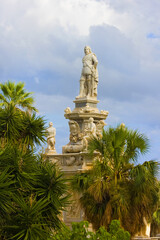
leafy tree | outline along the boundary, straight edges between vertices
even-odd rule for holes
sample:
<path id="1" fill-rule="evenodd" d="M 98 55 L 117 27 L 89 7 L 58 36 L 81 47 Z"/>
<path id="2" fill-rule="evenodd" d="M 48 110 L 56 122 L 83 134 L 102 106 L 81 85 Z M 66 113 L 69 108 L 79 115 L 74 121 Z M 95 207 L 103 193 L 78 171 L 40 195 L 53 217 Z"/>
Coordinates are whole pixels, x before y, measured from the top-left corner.
<path id="1" fill-rule="evenodd" d="M 36 116 L 36 114 L 34 113 L 30 113 L 19 110 L 15 110 L 14 106 L 10 105 L 9 106 L 4 108 L 0 108 L 0 142 L 4 147 L 6 143 L 7 144 L 13 144 L 18 146 L 22 149 L 27 149 L 31 148 L 33 149 L 35 145 L 40 146 L 43 141 L 44 143 L 45 139 L 45 122 L 42 116 Z"/>
<path id="2" fill-rule="evenodd" d="M 106 131 L 103 131 L 102 139 L 93 137 L 89 143 L 89 150 L 91 155 L 93 155 L 94 151 L 99 152 L 99 157 L 94 163 L 92 169 L 83 173 L 77 174 L 72 181 L 72 189 L 81 193 L 80 201 L 85 213 L 86 217 L 93 225 L 94 229 L 97 229 L 102 226 L 108 227 L 111 222 L 111 220 L 116 219 L 120 220 L 122 226 L 132 234 L 139 232 L 143 224 L 143 217 L 150 221 L 158 200 L 158 190 L 156 177 L 158 169 L 158 163 L 154 161 L 149 161 L 142 164 L 135 165 L 137 162 L 139 155 L 146 153 L 149 147 L 148 139 L 137 131 L 129 130 L 123 125 L 121 125 L 116 128 L 110 128 Z"/>
<path id="3" fill-rule="evenodd" d="M 0 85 L 3 94 L 0 95 L 1 102 L 0 115 L 0 212 L 0 233 L 1 239 L 38 240 L 46 239 L 50 237 L 54 229 L 57 229 L 61 227 L 60 215 L 67 203 L 68 194 L 66 184 L 61 173 L 56 166 L 48 161 L 43 159 L 43 154 L 35 154 L 35 146 L 41 146 L 41 143 L 45 141 L 45 122 L 43 118 L 44 117 L 36 116 L 35 112 L 30 112 L 27 110 L 35 110 L 32 105 L 34 99 L 23 89 L 24 84 L 20 83 L 16 84 L 9 82 Z"/>
<path id="4" fill-rule="evenodd" d="M 151 224 L 151 236 L 156 236 L 160 231 L 160 182 L 158 182 L 159 192 L 158 191 L 159 199 L 156 211 L 153 213 Z"/>
<path id="5" fill-rule="evenodd" d="M 62 177 L 62 175 L 53 164 L 41 159 L 31 151 L 24 152 L 14 147 L 9 146 L 1 151 L 0 162 L 0 187 L 0 207 L 1 213 L 0 232 L 4 239 L 24 239 L 28 240 L 45 239 L 50 236 L 53 230 L 61 227 L 60 215 L 67 202 L 67 191 L 65 181 Z"/>
<path id="6" fill-rule="evenodd" d="M 88 230 L 89 224 L 87 221 L 85 221 L 78 223 L 72 223 L 72 230 L 64 226 L 63 230 L 61 230 L 53 236 L 52 240 L 95 240 L 128 240 L 130 239 L 130 235 L 129 232 L 123 230 L 120 226 L 120 222 L 117 220 L 113 220 L 110 225 L 110 229 L 108 233 L 104 227 L 100 227 L 99 230 L 94 233 L 95 232 L 91 232 Z"/>
<path id="7" fill-rule="evenodd" d="M 32 96 L 30 95 L 33 93 L 26 92 L 26 90 L 24 88 L 25 83 L 20 82 L 16 84 L 14 83 L 16 82 L 7 81 L 9 82 L 2 83 L 0 84 L 0 88 L 2 92 L 0 95 L 0 105 L 1 107 L 5 107 L 12 106 L 16 108 L 20 108 L 28 110 L 32 110 L 36 111 L 38 110 L 34 107 L 33 106 L 34 100 Z"/>
<path id="8" fill-rule="evenodd" d="M 34 100 L 31 95 L 32 93 L 27 92 L 24 88 L 24 83 L 20 82 L 16 84 L 13 82 L 9 81 L 3 84 L 0 84 L 0 88 L 2 92 L 0 95 L 0 141 L 1 145 L 5 146 L 5 144 L 15 144 L 24 150 L 31 148 L 33 149 L 35 145 L 41 145 L 41 142 L 45 142 L 44 136 L 45 138 L 45 122 L 43 118 L 44 117 L 36 116 L 35 112 L 37 109 L 33 106 Z"/>

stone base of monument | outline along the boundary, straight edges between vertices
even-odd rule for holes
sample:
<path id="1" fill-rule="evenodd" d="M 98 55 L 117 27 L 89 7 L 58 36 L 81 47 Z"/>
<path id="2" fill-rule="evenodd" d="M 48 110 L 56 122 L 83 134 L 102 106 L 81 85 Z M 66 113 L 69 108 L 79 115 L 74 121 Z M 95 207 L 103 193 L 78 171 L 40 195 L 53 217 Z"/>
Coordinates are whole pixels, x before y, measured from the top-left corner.
<path id="1" fill-rule="evenodd" d="M 150 237 L 138 236 L 131 239 L 133 240 L 160 240 L 160 234 L 157 234 L 156 237 Z"/>
<path id="2" fill-rule="evenodd" d="M 61 170 L 63 172 L 65 179 L 66 177 L 66 182 L 68 182 L 68 179 L 72 178 L 76 173 L 81 172 L 85 172 L 85 171 L 90 169 L 92 166 L 94 159 L 98 157 L 100 153 L 95 153 L 93 157 L 90 156 L 87 151 L 83 151 L 85 152 L 75 153 L 53 154 L 50 154 L 52 153 L 46 155 L 46 159 L 47 159 L 58 166 Z M 83 210 L 80 205 L 79 200 L 80 197 L 79 194 L 73 193 L 71 193 L 71 197 L 70 200 L 71 204 L 65 209 L 67 210 L 63 212 L 63 220 L 67 226 L 71 227 L 71 223 L 74 222 L 79 222 L 83 220 L 84 220 L 84 215 Z"/>
<path id="3" fill-rule="evenodd" d="M 92 99 L 87 97 L 75 100 L 75 107 L 73 111 L 68 107 L 65 110 L 65 118 L 69 119 L 70 135 L 69 139 L 69 143 L 62 147 L 62 154 L 53 153 L 49 151 L 46 151 L 46 158 L 50 160 L 52 163 L 56 163 L 64 174 L 65 179 L 66 177 L 66 182 L 78 172 L 83 172 L 92 168 L 93 162 L 95 159 L 99 157 L 99 153 L 95 152 L 93 156 L 91 157 L 86 149 L 88 145 L 88 140 L 93 136 L 101 137 L 103 128 L 106 125 L 104 121 L 108 115 L 108 111 L 101 110 L 100 112 L 96 106 L 98 102 L 96 99 Z M 71 226 L 71 222 L 78 222 L 84 220 L 83 210 L 80 206 L 79 200 L 80 196 L 75 194 L 76 193 L 71 193 L 71 203 L 63 213 L 63 219 L 66 225 Z"/>
<path id="4" fill-rule="evenodd" d="M 139 236 L 135 237 L 131 240 L 150 240 L 152 238 L 148 237 Z"/>
<path id="5" fill-rule="evenodd" d="M 57 154 L 56 150 L 55 149 L 53 150 L 46 149 L 45 152 L 46 155 L 50 155 Z"/>
<path id="6" fill-rule="evenodd" d="M 70 199 L 71 203 L 66 209 L 63 213 L 63 220 L 68 227 L 71 227 L 73 221 L 74 222 L 79 222 L 84 220 L 84 214 L 79 202 L 79 195 L 77 194 L 72 194 L 72 195 Z"/>
<path id="7" fill-rule="evenodd" d="M 78 172 L 89 170 L 92 166 L 94 159 L 95 159 L 100 155 L 96 151 L 92 157 L 87 153 L 89 152 L 85 151 L 83 152 L 77 153 L 73 153 L 55 154 L 49 153 L 46 155 L 46 159 L 47 159 L 53 163 L 56 163 L 59 167 L 61 170 L 66 176 L 72 174 L 72 175 L 77 173 Z"/>

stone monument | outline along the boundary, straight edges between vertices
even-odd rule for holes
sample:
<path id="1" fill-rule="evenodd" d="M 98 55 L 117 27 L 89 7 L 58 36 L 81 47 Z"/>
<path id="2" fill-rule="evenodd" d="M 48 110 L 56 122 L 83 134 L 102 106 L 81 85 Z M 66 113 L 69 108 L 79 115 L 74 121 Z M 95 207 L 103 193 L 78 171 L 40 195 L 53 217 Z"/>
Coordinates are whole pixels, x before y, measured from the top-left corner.
<path id="1" fill-rule="evenodd" d="M 96 55 L 92 52 L 90 47 L 86 46 L 84 49 L 85 55 L 82 60 L 82 71 L 80 79 L 80 90 L 79 95 L 74 99 L 75 107 L 72 112 L 69 106 L 64 110 L 65 114 L 64 113 L 65 118 L 69 120 L 69 131 L 70 129 L 69 141 L 66 145 L 62 147 L 62 154 L 55 154 L 50 151 L 50 144 L 51 140 L 47 138 L 48 144 L 48 149 L 46 152 L 47 157 L 50 161 L 55 162 L 59 165 L 66 178 L 71 177 L 79 171 L 84 171 L 92 167 L 93 158 L 97 156 L 97 152 L 92 159 L 89 155 L 87 149 L 88 141 L 92 136 L 97 137 L 102 137 L 102 131 L 104 126 L 106 125 L 104 121 L 108 115 L 108 111 L 100 110 L 96 107 L 98 102 L 97 97 L 98 73 L 97 67 L 98 61 Z M 78 195 L 72 194 L 72 203 L 67 210 L 63 215 L 64 222 L 69 225 L 73 222 L 79 221 L 83 220 L 83 209 L 80 208 Z M 53 149 L 54 144 L 52 144 Z"/>

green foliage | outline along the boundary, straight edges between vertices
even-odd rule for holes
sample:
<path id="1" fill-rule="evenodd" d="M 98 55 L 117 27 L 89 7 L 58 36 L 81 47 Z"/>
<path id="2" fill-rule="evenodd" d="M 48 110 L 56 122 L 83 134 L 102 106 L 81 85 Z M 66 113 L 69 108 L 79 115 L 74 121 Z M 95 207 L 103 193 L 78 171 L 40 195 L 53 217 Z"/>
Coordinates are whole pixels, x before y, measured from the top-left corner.
<path id="1" fill-rule="evenodd" d="M 113 238 L 114 236 L 116 240 L 128 240 L 130 239 L 130 235 L 128 231 L 124 231 L 120 226 L 120 221 L 116 220 L 113 220 L 110 225 L 109 227 L 110 229 L 110 231 L 109 231 Z"/>
<path id="2" fill-rule="evenodd" d="M 32 105 L 34 101 L 32 97 L 24 89 L 24 84 L 22 83 L 15 84 L 15 83 L 8 82 L 0 85 L 3 94 L 0 94 L 0 179 L 0 235 L 3 240 L 13 239 L 18 240 L 45 240 L 51 236 L 53 229 L 59 229 L 62 224 L 60 220 L 61 213 L 67 203 L 68 194 L 66 184 L 57 166 L 44 159 L 42 154 L 40 155 L 35 154 L 34 150 L 36 145 L 40 146 L 45 140 L 45 122 L 43 117 L 37 116 L 35 113 L 28 110 L 36 110 Z"/>
<path id="3" fill-rule="evenodd" d="M 33 93 L 26 92 L 26 90 L 24 88 L 25 83 L 20 82 L 16 84 L 14 82 L 9 81 L 3 84 L 1 82 L 0 87 L 0 88 L 2 92 L 0 95 L 0 107 L 7 107 L 12 106 L 15 108 L 21 107 L 20 108 L 32 111 L 36 111 L 38 110 L 34 107 L 33 106 L 34 100 L 32 96 L 30 95 Z"/>
<path id="4" fill-rule="evenodd" d="M 61 228 L 62 229 L 58 229 L 60 230 L 54 232 L 52 235 L 53 236 L 48 239 L 46 240 L 69 240 L 71 238 L 72 232 L 70 229 L 70 228 L 63 224 Z"/>
<path id="5" fill-rule="evenodd" d="M 151 224 L 151 236 L 156 236 L 160 231 L 160 182 L 158 182 L 158 187 L 159 191 L 158 193 L 159 197 L 159 201 L 158 202 L 156 211 L 153 213 Z"/>
<path id="6" fill-rule="evenodd" d="M 153 219 L 157 225 L 160 225 L 160 208 L 158 208 L 153 214 Z"/>
<path id="7" fill-rule="evenodd" d="M 100 227 L 97 232 L 92 232 L 88 230 L 89 224 L 87 221 L 83 221 L 79 223 L 72 223 L 72 230 L 64 226 L 65 227 L 53 236 L 52 240 L 95 240 L 130 240 L 130 236 L 129 232 L 123 230 L 120 226 L 120 222 L 117 220 L 113 220 L 111 223 L 109 233 L 104 227 Z"/>
<path id="8" fill-rule="evenodd" d="M 67 202 L 67 190 L 66 185 L 61 173 L 57 170 L 56 166 L 47 161 L 43 161 L 31 151 L 24 152 L 14 147 L 9 146 L 4 149 L 1 149 L 0 160 L 0 208 L 1 212 L 0 229 L 1 236 L 3 236 L 7 239 L 41 239 L 45 239 L 50 236 L 53 229 L 60 228 L 61 224 L 59 217 Z"/>
<path id="9" fill-rule="evenodd" d="M 33 149 L 35 145 L 40 145 L 42 144 L 40 143 L 45 141 L 45 122 L 43 118 L 44 117 L 36 116 L 35 113 L 30 113 L 22 111 L 18 109 L 16 109 L 11 105 L 6 108 L 1 108 L 0 111 L 0 141 L 1 145 L 5 146 L 7 144 L 13 144 L 19 146 L 20 148 L 24 150 L 29 148 Z"/>
<path id="10" fill-rule="evenodd" d="M 158 172 L 158 163 L 154 161 L 150 161 L 136 165 L 139 155 L 146 153 L 149 147 L 148 139 L 137 131 L 129 130 L 122 125 L 121 125 L 116 128 L 110 128 L 106 131 L 103 131 L 102 139 L 93 137 L 89 143 L 88 149 L 93 156 L 94 151 L 99 152 L 99 156 L 95 161 L 92 169 L 83 173 L 77 174 L 73 179 L 71 184 L 73 190 L 81 193 L 81 197 L 80 201 L 85 213 L 87 220 L 93 224 L 94 229 L 98 229 L 102 226 L 108 227 L 112 219 L 119 219 L 123 227 L 133 234 L 138 232 L 143 224 L 143 217 L 150 220 L 158 202 L 158 186 L 156 177 Z"/>

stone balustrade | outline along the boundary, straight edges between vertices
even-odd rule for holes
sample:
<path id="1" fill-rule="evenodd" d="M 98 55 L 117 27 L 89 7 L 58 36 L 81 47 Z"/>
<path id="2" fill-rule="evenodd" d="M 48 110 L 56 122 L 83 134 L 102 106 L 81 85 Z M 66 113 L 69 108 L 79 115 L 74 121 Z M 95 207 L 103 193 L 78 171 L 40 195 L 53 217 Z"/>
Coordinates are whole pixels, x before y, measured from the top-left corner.
<path id="1" fill-rule="evenodd" d="M 131 239 L 133 240 L 160 240 L 160 234 L 156 234 L 158 235 L 154 237 L 139 237 L 141 236 L 137 237 Z"/>

